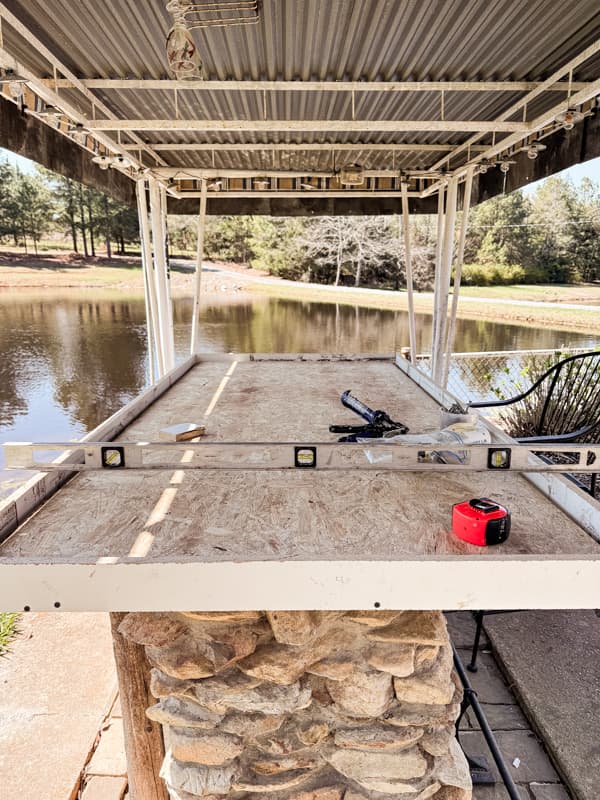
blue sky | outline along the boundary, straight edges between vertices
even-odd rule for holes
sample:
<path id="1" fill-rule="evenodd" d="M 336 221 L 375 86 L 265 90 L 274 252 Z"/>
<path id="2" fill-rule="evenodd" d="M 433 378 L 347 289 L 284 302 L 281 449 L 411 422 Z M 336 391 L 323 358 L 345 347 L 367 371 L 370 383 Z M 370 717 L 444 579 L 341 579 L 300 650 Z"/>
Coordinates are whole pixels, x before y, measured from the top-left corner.
<path id="1" fill-rule="evenodd" d="M 575 184 L 579 183 L 582 178 L 588 177 L 596 182 L 600 183 L 600 157 L 577 165 L 556 174 L 562 177 L 571 179 Z M 9 162 L 18 166 L 24 172 L 33 172 L 35 168 L 35 163 L 11 152 L 5 149 L 0 148 L 0 160 L 8 159 Z M 541 182 L 540 180 L 522 188 L 527 193 L 534 191 Z"/>

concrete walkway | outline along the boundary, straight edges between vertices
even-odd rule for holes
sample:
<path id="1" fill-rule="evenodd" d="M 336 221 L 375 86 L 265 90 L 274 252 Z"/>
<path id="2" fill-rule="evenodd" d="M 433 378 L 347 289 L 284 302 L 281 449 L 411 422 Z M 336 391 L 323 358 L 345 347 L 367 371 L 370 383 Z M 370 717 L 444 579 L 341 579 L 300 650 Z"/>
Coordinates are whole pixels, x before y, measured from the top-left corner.
<path id="1" fill-rule="evenodd" d="M 577 800 L 597 800 L 600 796 L 600 619 L 594 611 L 532 611 L 493 616 L 486 618 L 485 626 L 492 647 L 525 711 L 543 740 L 557 768 Z"/>
<path id="2" fill-rule="evenodd" d="M 19 637 L 14 641 L 9 652 L 0 658 L 0 797 L 4 800 L 72 800 L 78 792 L 81 774 L 96 740 L 106 714 L 117 694 L 108 614 L 33 613 L 22 615 Z"/>

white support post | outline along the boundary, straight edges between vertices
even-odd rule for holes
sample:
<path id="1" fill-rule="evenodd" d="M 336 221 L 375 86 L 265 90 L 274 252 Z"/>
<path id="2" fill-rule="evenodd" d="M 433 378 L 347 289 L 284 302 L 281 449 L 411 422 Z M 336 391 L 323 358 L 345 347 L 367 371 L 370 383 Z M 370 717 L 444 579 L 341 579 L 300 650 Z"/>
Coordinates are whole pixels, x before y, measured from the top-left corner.
<path id="1" fill-rule="evenodd" d="M 437 225 L 436 253 L 434 279 L 434 303 L 432 325 L 432 337 L 431 352 L 430 373 L 433 378 L 435 372 L 438 347 L 440 316 L 440 311 L 439 307 L 440 299 L 441 259 L 443 242 L 444 220 L 444 205 L 445 185 L 440 183 L 438 194 Z"/>
<path id="2" fill-rule="evenodd" d="M 466 238 L 469 216 L 473 177 L 475 167 L 471 166 L 467 171 L 464 188 L 463 206 L 455 270 L 454 285 L 451 312 L 449 320 L 443 371 L 442 387 L 447 387 L 450 359 L 454 346 L 457 313 Z"/>
<path id="3" fill-rule="evenodd" d="M 409 324 L 409 339 L 411 362 L 416 365 L 416 333 L 413 290 L 413 280 L 411 254 L 409 206 L 408 193 L 408 183 L 402 180 L 401 187 L 402 209 L 402 220 L 405 257 Z"/>
<path id="4" fill-rule="evenodd" d="M 167 269 L 166 244 L 166 227 L 165 223 L 166 209 L 161 196 L 161 188 L 155 179 L 149 178 L 150 206 L 152 226 L 152 241 L 154 256 L 154 274 L 156 285 L 159 339 L 162 349 L 164 368 L 168 371 L 175 366 L 172 310 L 170 295 L 169 277 Z"/>
<path id="5" fill-rule="evenodd" d="M 157 324 L 158 316 L 157 302 L 149 227 L 148 220 L 148 209 L 146 195 L 146 185 L 144 180 L 138 180 L 136 186 L 138 213 L 140 233 L 141 255 L 144 283 L 144 292 L 148 339 L 148 348 L 150 375 L 150 381 L 153 385 L 158 377 L 162 377 L 165 373 L 161 343 L 159 341 L 159 333 Z"/>
<path id="6" fill-rule="evenodd" d="M 447 192 L 443 242 L 441 257 L 439 304 L 439 314 L 438 335 L 436 359 L 436 367 L 434 378 L 438 384 L 442 381 L 443 369 L 444 347 L 446 338 L 448 305 L 454 244 L 454 234 L 456 214 L 458 178 L 454 176 L 449 180 Z"/>
<path id="7" fill-rule="evenodd" d="M 204 239 L 207 197 L 207 183 L 206 179 L 202 179 L 201 188 L 201 194 L 198 219 L 197 232 L 197 253 L 194 292 L 194 298 L 192 322 L 191 334 L 190 353 L 192 356 L 196 351 L 197 347 L 199 316 L 200 296 L 202 265 L 204 250 Z"/>

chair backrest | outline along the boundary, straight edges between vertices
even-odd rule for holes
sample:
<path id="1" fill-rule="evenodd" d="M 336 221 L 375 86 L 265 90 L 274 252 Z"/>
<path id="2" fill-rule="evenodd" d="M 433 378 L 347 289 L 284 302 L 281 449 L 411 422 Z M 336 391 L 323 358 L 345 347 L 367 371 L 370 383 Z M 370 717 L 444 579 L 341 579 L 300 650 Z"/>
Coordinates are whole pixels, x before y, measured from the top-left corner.
<path id="1" fill-rule="evenodd" d="M 581 430 L 586 431 L 582 438 L 595 439 L 600 433 L 600 352 L 592 352 L 569 357 L 560 361 L 549 369 L 534 383 L 531 392 L 520 402 L 526 405 L 533 435 L 542 436 L 567 434 Z"/>
<path id="2" fill-rule="evenodd" d="M 501 413 L 500 417 L 508 432 L 515 437 L 564 436 L 577 432 L 579 441 L 600 441 L 600 350 L 567 357 L 551 366 L 525 391 L 515 397 L 494 401 L 470 402 L 469 408 L 496 407 L 506 407 L 507 411 Z"/>

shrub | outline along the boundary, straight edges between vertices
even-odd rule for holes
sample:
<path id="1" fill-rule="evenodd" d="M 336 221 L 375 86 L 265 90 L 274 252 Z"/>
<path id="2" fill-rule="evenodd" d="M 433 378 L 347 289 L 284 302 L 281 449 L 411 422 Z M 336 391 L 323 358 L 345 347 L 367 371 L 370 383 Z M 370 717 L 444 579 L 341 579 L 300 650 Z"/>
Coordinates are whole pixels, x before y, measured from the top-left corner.
<path id="1" fill-rule="evenodd" d="M 505 285 L 511 285 L 525 282 L 527 272 L 522 266 L 515 264 L 464 264 L 462 271 L 462 281 L 465 285 L 480 286 Z"/>

